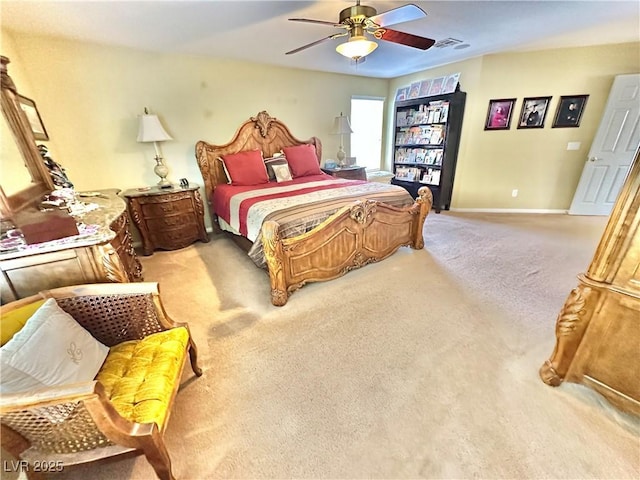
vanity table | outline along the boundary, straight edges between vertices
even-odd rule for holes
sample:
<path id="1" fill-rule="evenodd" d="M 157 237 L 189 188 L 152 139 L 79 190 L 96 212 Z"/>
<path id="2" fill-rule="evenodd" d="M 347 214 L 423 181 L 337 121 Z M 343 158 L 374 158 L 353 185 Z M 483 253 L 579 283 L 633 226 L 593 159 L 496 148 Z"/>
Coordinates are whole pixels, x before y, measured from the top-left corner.
<path id="1" fill-rule="evenodd" d="M 19 239 L 3 238 L 0 242 L 0 290 L 3 303 L 32 295 L 42 290 L 70 285 L 92 283 L 142 281 L 142 268 L 133 248 L 129 222 L 126 213 L 126 203 L 118 194 L 118 189 L 92 191 L 90 196 L 84 197 L 80 194 L 79 198 L 88 208 L 86 213 L 74 215 L 79 224 L 79 235 L 37 244 L 28 245 Z"/>

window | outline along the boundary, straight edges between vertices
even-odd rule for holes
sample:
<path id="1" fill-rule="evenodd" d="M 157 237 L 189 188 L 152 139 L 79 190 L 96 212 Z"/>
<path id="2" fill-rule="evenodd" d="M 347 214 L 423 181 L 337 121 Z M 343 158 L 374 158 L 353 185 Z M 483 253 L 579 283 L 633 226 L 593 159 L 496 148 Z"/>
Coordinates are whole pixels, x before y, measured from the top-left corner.
<path id="1" fill-rule="evenodd" d="M 353 132 L 351 135 L 351 147 L 350 156 L 356 157 L 356 163 L 360 166 L 364 166 L 369 171 L 379 170 L 381 166 L 384 98 L 368 97 L 353 97 L 351 100 L 351 128 Z"/>

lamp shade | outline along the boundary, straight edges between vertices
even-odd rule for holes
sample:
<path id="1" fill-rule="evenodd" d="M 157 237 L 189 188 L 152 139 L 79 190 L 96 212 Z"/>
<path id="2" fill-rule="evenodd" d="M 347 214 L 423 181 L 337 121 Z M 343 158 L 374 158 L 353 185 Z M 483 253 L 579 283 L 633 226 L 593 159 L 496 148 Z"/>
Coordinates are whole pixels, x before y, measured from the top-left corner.
<path id="1" fill-rule="evenodd" d="M 164 129 L 157 116 L 152 114 L 145 114 L 140 116 L 140 120 L 137 141 L 140 142 L 152 142 L 172 140 L 172 138 Z"/>
<path id="2" fill-rule="evenodd" d="M 363 36 L 354 36 L 348 41 L 337 46 L 335 51 L 346 57 L 354 59 L 362 58 L 371 53 L 378 47 L 377 43 L 368 40 Z"/>
<path id="3" fill-rule="evenodd" d="M 349 118 L 341 113 L 340 116 L 335 117 L 333 128 L 331 133 L 340 135 L 353 133 L 350 125 Z"/>

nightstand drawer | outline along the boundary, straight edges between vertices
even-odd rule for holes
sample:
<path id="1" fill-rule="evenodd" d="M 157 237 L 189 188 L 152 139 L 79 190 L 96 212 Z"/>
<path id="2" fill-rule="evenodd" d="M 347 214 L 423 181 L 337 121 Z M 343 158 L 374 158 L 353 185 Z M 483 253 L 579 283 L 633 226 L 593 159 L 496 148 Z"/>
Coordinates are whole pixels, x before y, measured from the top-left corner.
<path id="1" fill-rule="evenodd" d="M 173 249 L 185 247 L 185 246 L 189 245 L 198 239 L 198 229 L 191 225 L 184 225 L 186 226 L 174 229 L 151 233 L 151 238 L 154 244 L 159 248 Z"/>
<path id="2" fill-rule="evenodd" d="M 153 231 L 161 231 L 168 228 L 169 229 L 185 225 L 197 225 L 197 220 L 194 213 L 183 214 L 168 215 L 164 217 L 148 218 L 146 219 L 147 227 Z"/>
<path id="3" fill-rule="evenodd" d="M 191 198 L 184 198 L 174 201 L 163 201 L 160 199 L 151 198 L 153 199 L 147 199 L 143 202 L 141 202 L 141 206 L 144 217 L 147 219 L 155 217 L 162 217 L 169 214 L 173 214 L 188 211 L 192 211 L 193 207 Z"/>

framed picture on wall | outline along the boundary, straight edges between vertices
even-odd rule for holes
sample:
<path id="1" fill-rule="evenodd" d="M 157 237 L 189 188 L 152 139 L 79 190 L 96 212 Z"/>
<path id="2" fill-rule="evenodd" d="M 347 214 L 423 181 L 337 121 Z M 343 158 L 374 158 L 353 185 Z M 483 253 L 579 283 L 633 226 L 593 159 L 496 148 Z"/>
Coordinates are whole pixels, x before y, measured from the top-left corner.
<path id="1" fill-rule="evenodd" d="M 552 128 L 571 127 L 578 127 L 589 95 L 573 95 L 571 96 L 561 96 L 556 112 L 552 126 Z"/>
<path id="2" fill-rule="evenodd" d="M 551 96 L 545 97 L 532 97 L 524 98 L 522 108 L 517 129 L 524 128 L 543 128 L 546 115 Z"/>
<path id="3" fill-rule="evenodd" d="M 41 118 L 34 101 L 21 95 L 17 95 L 17 100 L 29 123 L 32 131 L 36 140 L 48 141 L 49 138 Z"/>
<path id="4" fill-rule="evenodd" d="M 513 110 L 516 100 L 514 97 L 509 99 L 494 99 L 490 100 L 486 118 L 484 130 L 502 130 L 509 129 Z"/>

